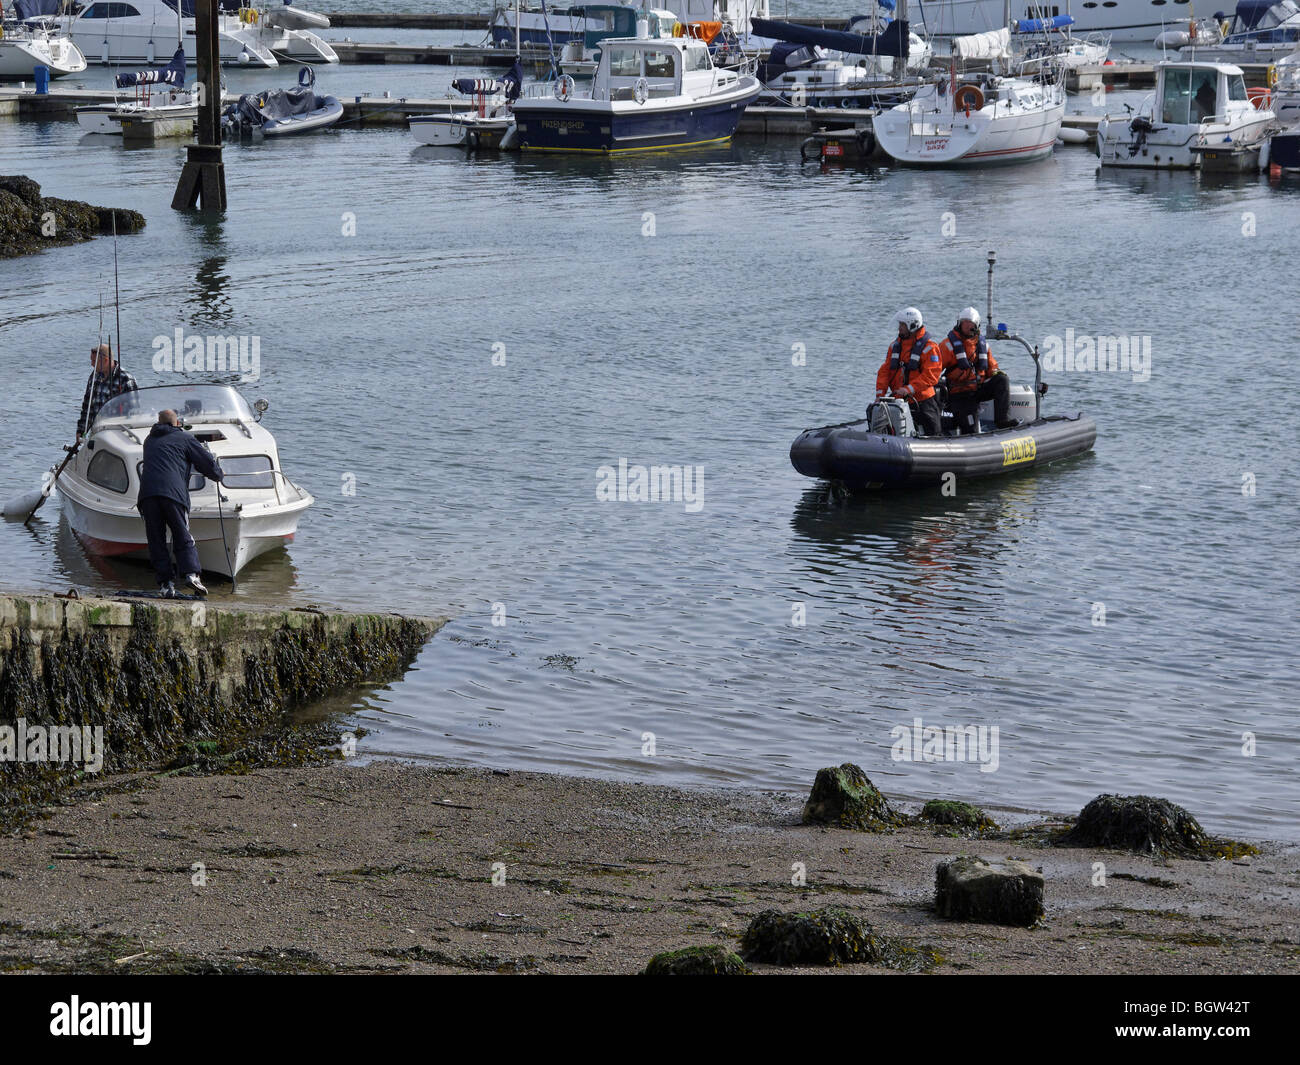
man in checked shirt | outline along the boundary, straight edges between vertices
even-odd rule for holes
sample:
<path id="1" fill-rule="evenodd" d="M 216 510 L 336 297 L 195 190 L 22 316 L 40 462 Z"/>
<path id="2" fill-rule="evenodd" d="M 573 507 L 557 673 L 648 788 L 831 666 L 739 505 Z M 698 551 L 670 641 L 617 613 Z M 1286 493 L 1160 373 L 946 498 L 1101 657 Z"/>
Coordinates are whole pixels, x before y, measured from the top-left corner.
<path id="1" fill-rule="evenodd" d="M 125 392 L 137 390 L 137 383 L 131 375 L 122 370 L 114 358 L 109 344 L 104 343 L 92 350 L 91 361 L 94 368 L 87 384 L 77 425 L 77 441 L 79 442 L 92 425 L 101 407 L 111 399 Z"/>

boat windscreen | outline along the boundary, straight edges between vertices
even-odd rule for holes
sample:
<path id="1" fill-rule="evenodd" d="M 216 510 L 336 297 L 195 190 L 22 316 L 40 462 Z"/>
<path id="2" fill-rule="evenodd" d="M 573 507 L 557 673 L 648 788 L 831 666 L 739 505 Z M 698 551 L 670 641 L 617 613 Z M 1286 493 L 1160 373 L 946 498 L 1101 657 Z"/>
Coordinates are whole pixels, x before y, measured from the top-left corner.
<path id="1" fill-rule="evenodd" d="M 213 385 L 174 385 L 140 389 L 122 394 L 104 403 L 97 416 L 96 424 L 119 423 L 133 426 L 150 425 L 157 422 L 159 411 L 171 409 L 185 422 L 212 421 L 253 421 L 253 415 L 247 403 L 239 393 L 229 386 Z"/>

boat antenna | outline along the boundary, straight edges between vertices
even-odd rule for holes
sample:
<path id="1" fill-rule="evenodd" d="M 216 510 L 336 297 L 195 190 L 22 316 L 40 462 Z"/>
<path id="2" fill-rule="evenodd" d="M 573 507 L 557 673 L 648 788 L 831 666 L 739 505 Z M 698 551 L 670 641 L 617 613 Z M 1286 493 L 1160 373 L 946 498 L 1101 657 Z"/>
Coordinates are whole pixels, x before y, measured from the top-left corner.
<path id="1" fill-rule="evenodd" d="M 993 294 L 993 279 L 994 267 L 996 259 L 996 251 L 990 249 L 987 255 L 988 268 L 987 275 L 987 302 L 986 306 L 987 316 L 987 321 L 986 330 L 993 330 L 992 300 Z"/>
<path id="2" fill-rule="evenodd" d="M 118 259 L 116 213 L 116 208 L 110 208 L 112 212 L 113 245 L 114 261 L 115 313 L 118 349 L 117 354 L 117 361 L 119 368 L 121 365 L 121 348 L 120 305 L 120 296 L 118 272 Z"/>

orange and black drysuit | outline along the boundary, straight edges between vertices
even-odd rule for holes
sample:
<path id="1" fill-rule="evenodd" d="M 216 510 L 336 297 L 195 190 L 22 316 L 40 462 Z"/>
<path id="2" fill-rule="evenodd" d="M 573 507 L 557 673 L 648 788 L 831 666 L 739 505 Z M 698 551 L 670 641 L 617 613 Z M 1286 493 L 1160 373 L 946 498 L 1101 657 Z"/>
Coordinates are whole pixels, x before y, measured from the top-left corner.
<path id="1" fill-rule="evenodd" d="M 951 330 L 939 346 L 942 370 L 948 385 L 948 406 L 961 433 L 974 432 L 974 420 L 978 415 L 979 404 L 986 400 L 993 400 L 995 422 L 1000 429 L 1009 426 L 1010 384 L 1007 375 L 999 370 L 998 365 L 982 336 L 964 337 L 955 329 Z"/>
<path id="2" fill-rule="evenodd" d="M 878 371 L 876 385 L 876 398 L 882 398 L 888 390 L 913 404 L 916 426 L 926 435 L 941 435 L 941 409 L 935 390 L 943 367 L 940 349 L 923 327 L 914 336 L 907 338 L 897 337 L 889 348 L 884 362 Z"/>

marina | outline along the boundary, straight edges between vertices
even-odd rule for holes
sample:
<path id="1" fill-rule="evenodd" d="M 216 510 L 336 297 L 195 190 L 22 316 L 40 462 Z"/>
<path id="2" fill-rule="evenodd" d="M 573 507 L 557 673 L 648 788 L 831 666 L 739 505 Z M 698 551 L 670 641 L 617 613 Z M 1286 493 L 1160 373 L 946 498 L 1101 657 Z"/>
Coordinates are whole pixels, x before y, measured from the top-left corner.
<path id="1" fill-rule="evenodd" d="M 702 956 L 730 971 L 1164 976 L 1295 972 L 1300 788 L 1289 587 L 1300 467 L 1288 391 L 1243 372 L 1238 346 L 1286 332 L 1300 208 L 1300 50 L 1255 61 L 1187 54 L 1156 10 L 1073 6 L 1069 17 L 979 0 L 937 35 L 939 5 L 909 0 L 820 15 L 811 3 L 521 9 L 516 38 L 514 4 L 479 13 L 257 9 L 162 1 L 167 31 L 109 56 L 72 34 L 87 67 L 56 79 L 34 70 L 0 83 L 0 505 L 0 952 L 2 969 L 109 977 L 116 1000 L 136 973 L 642 973 Z M 764 949 L 762 928 L 827 910 L 899 951 L 819 960 Z M 23 761 L 18 728 L 103 727 L 101 769 Z M 970 863 L 1033 904 L 1023 921 L 944 894 Z M 292 58 L 290 31 L 320 38 L 315 60 Z"/>

